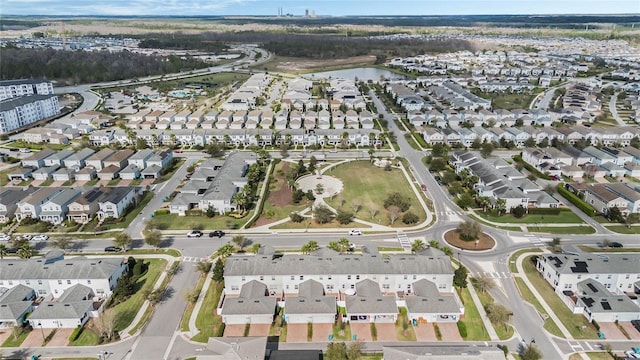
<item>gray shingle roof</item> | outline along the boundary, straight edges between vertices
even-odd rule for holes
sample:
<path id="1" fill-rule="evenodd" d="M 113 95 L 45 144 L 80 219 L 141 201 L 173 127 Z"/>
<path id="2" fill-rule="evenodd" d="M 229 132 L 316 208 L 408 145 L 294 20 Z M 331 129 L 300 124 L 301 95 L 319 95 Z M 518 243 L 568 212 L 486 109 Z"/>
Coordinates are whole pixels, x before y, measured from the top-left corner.
<path id="1" fill-rule="evenodd" d="M 309 280 L 302 282 L 299 286 L 298 297 L 288 296 L 285 301 L 285 314 L 336 314 L 336 298 L 332 296 L 324 296 L 324 289 L 322 284 L 314 280 Z"/>
<path id="2" fill-rule="evenodd" d="M 43 259 L 5 259 L 0 262 L 0 278 L 4 279 L 21 280 L 68 279 L 72 280 L 77 279 L 104 279 L 109 278 L 112 274 L 118 270 L 122 262 L 121 259 L 106 258 L 100 259 L 89 259 L 82 257 L 71 258 L 44 265 Z"/>

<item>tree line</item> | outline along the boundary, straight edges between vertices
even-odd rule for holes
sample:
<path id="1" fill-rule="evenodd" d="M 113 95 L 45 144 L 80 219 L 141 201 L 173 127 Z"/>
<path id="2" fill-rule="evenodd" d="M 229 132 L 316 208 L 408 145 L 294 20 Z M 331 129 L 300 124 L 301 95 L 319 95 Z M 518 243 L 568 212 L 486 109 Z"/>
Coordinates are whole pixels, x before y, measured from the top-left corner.
<path id="1" fill-rule="evenodd" d="M 41 78 L 57 81 L 61 85 L 71 85 L 81 83 L 90 83 L 119 80 L 186 71 L 208 66 L 205 62 L 191 57 L 165 56 L 136 54 L 126 51 L 119 52 L 99 51 L 93 52 L 46 49 L 24 49 L 9 46 L 1 49 L 2 55 L 2 65 L 0 69 L 0 79 Z"/>

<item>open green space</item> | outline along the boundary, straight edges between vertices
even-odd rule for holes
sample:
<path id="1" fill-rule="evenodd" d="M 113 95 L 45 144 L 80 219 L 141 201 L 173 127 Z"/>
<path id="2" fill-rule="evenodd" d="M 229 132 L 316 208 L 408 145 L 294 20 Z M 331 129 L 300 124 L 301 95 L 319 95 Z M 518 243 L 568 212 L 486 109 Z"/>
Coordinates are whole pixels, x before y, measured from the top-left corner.
<path id="1" fill-rule="evenodd" d="M 228 229 L 236 229 L 241 227 L 250 217 L 246 216 L 240 219 L 228 216 L 217 215 L 211 218 L 203 215 L 199 216 L 195 215 L 189 216 L 179 216 L 176 214 L 162 214 L 153 216 L 153 222 L 162 230 L 188 230 L 200 228 L 205 230 Z"/>
<path id="2" fill-rule="evenodd" d="M 582 245 L 578 245 L 578 247 L 582 250 L 586 252 L 590 252 L 601 253 L 599 252 L 608 253 L 606 252 L 613 253 L 626 253 L 624 252 L 631 253 L 640 252 L 640 248 L 599 248 L 590 246 Z"/>
<path id="3" fill-rule="evenodd" d="M 558 227 L 531 226 L 528 226 L 527 229 L 531 232 L 541 233 L 560 234 L 591 234 L 595 233 L 595 229 L 590 226 L 580 226 Z"/>
<path id="4" fill-rule="evenodd" d="M 400 312 L 397 319 L 395 324 L 396 330 L 397 339 L 400 341 L 416 341 L 416 337 L 415 332 L 410 320 L 409 320 L 407 315 L 406 308 L 400 308 Z"/>
<path id="5" fill-rule="evenodd" d="M 72 344 L 74 346 L 93 346 L 100 343 L 99 335 L 95 333 L 95 332 L 85 326 L 85 328 L 78 337 Z"/>
<path id="6" fill-rule="evenodd" d="M 11 167 L 7 169 L 0 171 L 0 186 L 5 186 L 9 185 L 9 181 L 8 174 L 16 170 L 20 165 L 16 165 L 18 166 Z"/>
<path id="7" fill-rule="evenodd" d="M 284 161 L 280 161 L 274 166 L 269 183 L 269 195 L 264 203 L 262 215 L 263 218 L 274 221 L 286 218 L 293 212 L 300 212 L 312 204 L 312 202 L 308 201 L 304 198 L 299 204 L 293 204 L 288 200 L 286 205 L 282 202 L 286 198 L 290 198 L 292 191 L 287 187 L 285 175 L 286 172 L 292 164 Z"/>
<path id="8" fill-rule="evenodd" d="M 137 259 L 137 261 L 143 261 L 148 264 L 148 271 L 140 277 L 136 283 L 136 293 L 128 299 L 112 308 L 115 313 L 116 322 L 114 328 L 117 333 L 130 325 L 137 313 L 141 308 L 145 300 L 143 293 L 147 289 L 152 289 L 157 280 L 167 264 L 167 261 L 163 259 Z"/>
<path id="9" fill-rule="evenodd" d="M 0 347 L 19 347 L 26 338 L 30 333 L 30 331 L 25 331 L 21 330 L 18 335 L 17 337 L 14 337 L 13 331 L 11 334 L 2 344 Z M 7 329 L 7 331 L 11 331 L 13 330 Z"/>
<path id="10" fill-rule="evenodd" d="M 550 318 L 540 303 L 535 297 L 529 288 L 528 288 L 523 279 L 519 278 L 515 278 L 515 281 L 518 288 L 523 299 L 533 305 L 537 312 L 546 318 L 544 326 L 545 330 L 554 335 L 559 337 L 563 337 L 562 333 L 555 322 Z"/>
<path id="11" fill-rule="evenodd" d="M 224 287 L 224 282 L 212 282 L 205 295 L 200 311 L 197 316 L 196 321 L 196 327 L 201 331 L 190 340 L 198 342 L 206 343 L 210 337 L 222 336 L 224 325 L 222 322 L 222 318 L 216 313 L 216 308 Z"/>
<path id="12" fill-rule="evenodd" d="M 526 275 L 537 290 L 540 295 L 553 310 L 557 316 L 574 338 L 579 339 L 597 339 L 597 332 L 593 325 L 581 314 L 573 314 L 570 310 L 555 292 L 548 282 L 544 280 L 540 273 L 536 270 L 535 265 L 532 260 L 534 258 L 530 256 L 523 260 L 523 267 Z"/>
<path id="13" fill-rule="evenodd" d="M 552 223 L 556 224 L 563 223 L 583 223 L 582 219 L 571 211 L 562 211 L 557 215 L 528 215 L 518 218 L 509 214 L 498 216 L 491 215 L 481 211 L 477 211 L 475 214 L 484 219 L 492 222 L 501 223 L 528 224 L 541 224 Z"/>
<path id="14" fill-rule="evenodd" d="M 465 323 L 467 331 L 467 336 L 464 340 L 473 341 L 486 341 L 490 339 L 490 337 L 483 323 L 479 312 L 475 305 L 467 288 L 460 289 L 462 290 L 457 290 L 461 300 L 464 304 L 465 312 L 463 317 L 460 321 Z"/>
<path id="15" fill-rule="evenodd" d="M 189 331 L 189 321 L 191 316 L 194 309 L 195 304 L 189 302 L 187 305 L 182 317 L 181 322 L 181 331 Z M 199 279 L 198 283 L 196 284 L 195 291 L 196 291 L 200 294 L 201 291 L 203 286 L 206 279 L 206 276 L 201 276 Z"/>
<path id="16" fill-rule="evenodd" d="M 10 147 L 19 148 L 23 148 L 35 150 L 41 150 L 46 147 L 46 148 L 50 148 L 53 150 L 61 150 L 72 146 L 68 144 L 40 144 L 28 143 L 23 140 L 17 140 L 10 143 Z"/>
<path id="17" fill-rule="evenodd" d="M 492 323 L 493 326 L 500 340 L 506 340 L 511 338 L 514 333 L 514 329 L 511 325 L 507 324 L 499 325 L 501 324 Z M 494 299 L 489 292 L 481 292 L 476 289 L 476 292 L 479 298 L 482 305 L 486 310 L 489 305 L 494 303 Z"/>
<path id="18" fill-rule="evenodd" d="M 508 261 L 509 271 L 513 273 L 518 273 L 517 269 L 516 264 L 517 259 L 520 255 L 528 252 L 541 253 L 542 251 L 541 249 L 535 248 L 530 248 L 528 249 L 522 249 L 515 252 L 511 254 Z"/>
<path id="19" fill-rule="evenodd" d="M 640 226 L 632 226 L 628 227 L 623 225 L 613 225 L 609 226 L 606 226 L 607 229 L 614 232 L 622 234 L 640 234 Z"/>
<path id="20" fill-rule="evenodd" d="M 409 210 L 418 216 L 418 224 L 425 220 L 426 215 L 414 194 L 410 184 L 404 176 L 400 169 L 394 168 L 390 171 L 374 166 L 368 161 L 354 161 L 339 165 L 331 169 L 325 174 L 336 177 L 343 181 L 344 190 L 332 199 L 325 199 L 334 209 L 340 209 L 344 200 L 343 210 L 353 211 L 352 206 L 355 202 L 359 203 L 361 208 L 354 216 L 363 220 L 390 226 L 405 226 L 399 217 L 392 225 L 389 219 L 389 213 L 384 207 L 384 200 L 392 193 L 397 192 L 409 200 L 410 205 Z M 370 209 L 378 209 L 377 213 L 372 219 Z"/>

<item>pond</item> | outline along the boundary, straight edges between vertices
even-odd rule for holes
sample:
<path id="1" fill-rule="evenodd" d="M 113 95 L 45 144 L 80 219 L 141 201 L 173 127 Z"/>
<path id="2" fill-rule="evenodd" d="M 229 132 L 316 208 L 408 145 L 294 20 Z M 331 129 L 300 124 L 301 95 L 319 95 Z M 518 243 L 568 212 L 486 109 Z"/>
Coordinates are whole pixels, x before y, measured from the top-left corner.
<path id="1" fill-rule="evenodd" d="M 366 80 L 379 81 L 381 76 L 388 79 L 407 79 L 407 77 L 403 75 L 397 74 L 388 70 L 371 67 L 361 67 L 355 68 L 313 73 L 307 74 L 304 76 L 311 79 L 316 78 L 340 78 L 353 80 L 357 77 L 359 80 L 368 81 Z"/>

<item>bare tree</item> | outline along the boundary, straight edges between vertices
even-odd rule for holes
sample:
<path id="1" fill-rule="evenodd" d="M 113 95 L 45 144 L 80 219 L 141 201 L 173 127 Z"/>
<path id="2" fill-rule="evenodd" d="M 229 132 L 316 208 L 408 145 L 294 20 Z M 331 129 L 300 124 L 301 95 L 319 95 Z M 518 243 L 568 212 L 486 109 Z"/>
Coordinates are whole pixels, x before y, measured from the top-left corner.
<path id="1" fill-rule="evenodd" d="M 145 233 L 144 238 L 145 243 L 156 248 L 156 251 L 162 241 L 162 234 L 157 230 L 152 230 Z"/>
<path id="2" fill-rule="evenodd" d="M 66 237 L 59 237 L 61 238 L 56 238 L 51 241 L 51 245 L 58 248 L 63 251 L 65 251 L 72 246 L 73 242 L 70 238 Z"/>
<path id="3" fill-rule="evenodd" d="M 361 208 L 361 204 L 360 200 L 356 199 L 354 199 L 351 203 L 352 208 L 355 214 L 359 213 L 358 212 Z"/>
<path id="4" fill-rule="evenodd" d="M 401 213 L 401 212 L 400 208 L 394 205 L 387 207 L 388 215 L 389 219 L 392 225 L 397 219 L 398 219 Z"/>
<path id="5" fill-rule="evenodd" d="M 376 206 L 371 206 L 369 210 L 370 216 L 371 216 L 371 220 L 373 220 L 377 214 L 378 214 L 379 210 Z"/>
<path id="6" fill-rule="evenodd" d="M 508 321 L 510 316 L 510 312 L 507 308 L 500 304 L 493 303 L 488 305 L 486 309 L 487 311 L 487 315 L 490 321 L 495 324 L 500 325 L 504 325 L 506 330 Z"/>
<path id="7" fill-rule="evenodd" d="M 471 279 L 474 285 L 480 292 L 484 293 L 489 290 L 494 288 L 496 285 L 495 281 L 490 277 L 485 274 L 481 274 Z"/>
<path id="8" fill-rule="evenodd" d="M 97 318 L 95 320 L 95 326 L 98 331 L 100 336 L 104 336 L 106 339 L 110 340 L 113 338 L 116 321 L 116 315 L 113 309 L 107 309 Z"/>
<path id="9" fill-rule="evenodd" d="M 196 263 L 196 267 L 197 271 L 201 273 L 201 276 L 205 276 L 208 272 L 209 273 L 212 267 L 212 264 L 209 262 L 204 261 L 200 261 Z"/>
<path id="10" fill-rule="evenodd" d="M 116 235 L 113 241 L 114 245 L 122 248 L 126 251 L 129 246 L 131 245 L 132 241 L 132 239 L 130 235 L 123 231 Z"/>

